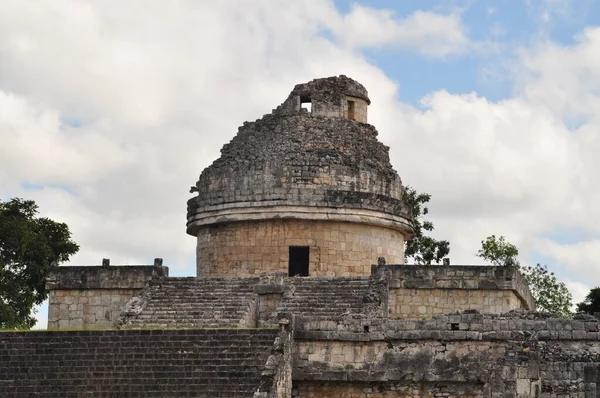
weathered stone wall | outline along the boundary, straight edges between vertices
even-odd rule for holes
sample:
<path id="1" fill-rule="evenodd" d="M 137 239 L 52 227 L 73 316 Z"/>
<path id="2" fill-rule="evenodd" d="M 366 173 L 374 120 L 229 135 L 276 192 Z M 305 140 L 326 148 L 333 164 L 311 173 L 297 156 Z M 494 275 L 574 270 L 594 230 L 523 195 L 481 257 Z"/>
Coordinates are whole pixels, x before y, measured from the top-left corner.
<path id="1" fill-rule="evenodd" d="M 312 107 L 310 115 L 314 117 L 326 117 L 345 118 L 362 123 L 367 123 L 368 120 L 367 115 L 368 103 L 365 99 L 349 96 L 344 96 L 343 99 L 335 102 L 326 102 L 315 100 L 311 100 Z"/>
<path id="2" fill-rule="evenodd" d="M 367 123 L 368 119 L 367 115 L 368 109 L 368 103 L 364 100 L 356 97 L 346 96 L 346 101 L 343 102 L 344 107 L 343 110 L 343 117 L 344 117 L 363 123 Z M 349 102 L 354 102 L 354 114 L 352 115 L 350 107 Z"/>
<path id="3" fill-rule="evenodd" d="M 156 266 L 66 266 L 50 268 L 47 275 L 46 287 L 49 292 L 48 329 L 65 328 L 112 327 L 128 301 L 142 290 L 149 280 L 168 276 L 168 267 Z"/>
<path id="4" fill-rule="evenodd" d="M 527 285 L 515 267 L 470 266 L 433 266 L 411 265 L 373 265 L 372 274 L 387 274 L 389 289 L 389 300 L 388 305 L 390 317 L 413 319 L 425 319 L 459 310 L 476 310 L 482 313 L 498 314 L 517 309 L 535 309 L 535 304 Z"/>
<path id="5" fill-rule="evenodd" d="M 596 397 L 600 396 L 600 365 L 597 360 L 600 356 L 600 345 L 595 341 L 576 339 L 575 336 L 581 336 L 596 332 L 596 325 L 586 323 L 585 330 L 568 330 L 573 326 L 565 322 L 563 336 L 572 337 L 572 341 L 559 340 L 539 341 L 537 347 L 540 353 L 540 372 L 542 381 L 541 386 L 542 396 L 563 396 Z M 582 390 L 585 395 L 581 395 Z"/>
<path id="6" fill-rule="evenodd" d="M 258 317 L 257 321 L 259 326 L 267 323 L 266 321 L 270 319 L 274 316 L 278 306 L 279 306 L 283 297 L 283 293 L 272 293 L 268 294 L 259 294 L 259 300 Z"/>
<path id="7" fill-rule="evenodd" d="M 316 79 L 303 84 L 297 84 L 287 98 L 273 113 L 280 115 L 294 115 L 302 112 L 301 107 L 303 103 L 312 103 L 312 114 L 316 116 L 337 117 L 347 118 L 347 100 L 359 101 L 363 103 L 365 109 L 370 103 L 367 91 L 364 86 L 350 78 L 340 74 L 340 76 Z M 356 120 L 365 123 L 367 122 L 366 113 L 365 111 L 363 120 L 355 119 Z"/>
<path id="8" fill-rule="evenodd" d="M 477 290 L 455 289 L 395 289 L 391 288 L 389 294 L 389 316 L 397 318 L 418 319 L 424 319 L 461 310 L 477 310 L 483 313 L 499 314 L 523 307 L 522 300 L 511 290 Z"/>
<path id="9" fill-rule="evenodd" d="M 355 397 L 418 396 L 461 396 L 470 389 L 474 396 L 498 397 L 595 397 L 600 391 L 600 347 L 599 324 L 592 316 L 572 319 L 550 318 L 548 314 L 526 312 L 521 310 L 499 315 L 483 315 L 475 313 L 454 314 L 422 321 L 363 318 L 344 318 L 325 320 L 317 318 L 297 318 L 295 335 L 296 353 L 294 368 L 294 393 L 301 397 L 351 396 Z M 442 384 L 452 391 L 437 391 Z M 410 389 L 416 387 L 421 388 L 420 394 Z"/>
<path id="10" fill-rule="evenodd" d="M 263 371 L 260 385 L 253 395 L 254 398 L 290 398 L 292 390 L 293 349 L 293 315 L 287 314 L 279 314 L 277 322 L 279 326 L 280 331 L 274 343 L 269 357 Z"/>
<path id="11" fill-rule="evenodd" d="M 141 291 L 141 289 L 92 289 L 88 290 L 53 290 L 49 292 L 48 329 L 69 328 L 77 328 L 111 326 L 117 321 L 125 305 L 130 299 Z"/>
<path id="12" fill-rule="evenodd" d="M 483 397 L 482 385 L 478 384 L 464 383 L 425 383 L 403 382 L 379 382 L 375 383 L 361 382 L 328 382 L 303 381 L 295 383 L 292 392 L 292 397 L 296 398 L 328 398 L 332 397 L 355 398 L 426 398 L 443 397 L 464 398 Z"/>
<path id="13" fill-rule="evenodd" d="M 223 147 L 220 158 L 203 171 L 195 187 L 199 196 L 188 200 L 188 233 L 196 236 L 199 228 L 205 225 L 251 219 L 288 218 L 335 219 L 349 221 L 349 217 L 363 217 L 366 221 L 409 231 L 408 210 L 402 199 L 403 190 L 401 180 L 389 162 L 388 148 L 377 140 L 377 132 L 374 127 L 345 119 L 323 118 L 300 116 L 283 117 L 268 115 L 262 119 L 244 125 L 230 143 Z"/>
<path id="14" fill-rule="evenodd" d="M 488 360 L 493 357 L 497 359 L 503 356 L 504 347 L 498 342 L 466 340 L 456 341 L 432 341 L 417 339 L 410 341 L 395 339 L 368 341 L 313 340 L 303 339 L 301 333 L 296 342 L 296 350 L 294 380 L 338 380 L 344 372 L 346 378 L 351 381 L 413 380 L 418 381 L 456 382 L 483 383 L 484 375 L 491 371 L 492 363 Z M 317 375 L 320 371 L 324 376 Z"/>
<path id="15" fill-rule="evenodd" d="M 335 77 L 316 80 L 296 86 L 286 101 L 272 113 L 252 122 L 245 122 L 231 142 L 223 146 L 220 157 L 202 172 L 193 190 L 199 194 L 188 201 L 188 215 L 187 232 L 195 237 L 203 226 L 234 221 L 288 218 L 366 222 L 395 228 L 410 236 L 411 231 L 407 206 L 402 201 L 403 189 L 401 180 L 389 161 L 389 148 L 377 140 L 377 129 L 366 123 L 369 100 L 364 86 L 346 77 Z M 312 102 L 312 114 L 308 113 L 300 107 L 303 102 Z M 350 102 L 354 105 L 351 115 Z"/>
<path id="16" fill-rule="evenodd" d="M 310 246 L 309 271 L 310 276 L 353 276 L 370 275 L 372 263 L 376 262 L 378 257 L 384 256 L 391 261 L 401 263 L 404 258 L 404 239 L 401 232 L 386 228 L 364 224 L 340 222 L 297 220 L 271 220 L 231 223 L 206 227 L 199 231 L 197 251 L 197 269 L 199 277 L 234 277 L 257 276 L 262 272 L 288 272 L 290 246 Z"/>
<path id="17" fill-rule="evenodd" d="M 257 202 L 308 205 L 312 203 L 326 207 L 332 203 L 341 207 L 359 207 L 377 210 L 407 210 L 393 200 L 401 201 L 403 190 L 400 178 L 391 165 L 389 158 L 389 148 L 377 140 L 378 131 L 372 126 L 344 119 L 292 116 L 284 117 L 267 115 L 254 122 L 245 122 L 231 142 L 224 145 L 221 151 L 221 157 L 203 171 L 196 185 L 200 196 L 191 200 L 189 210 L 201 210 L 208 206 L 245 202 L 251 204 Z M 344 193 L 333 194 L 327 191 L 346 191 L 348 198 L 343 198 Z M 351 192 L 365 194 L 352 200 Z M 291 189 L 301 189 L 302 193 Z M 344 200 L 335 200 L 341 196 Z"/>

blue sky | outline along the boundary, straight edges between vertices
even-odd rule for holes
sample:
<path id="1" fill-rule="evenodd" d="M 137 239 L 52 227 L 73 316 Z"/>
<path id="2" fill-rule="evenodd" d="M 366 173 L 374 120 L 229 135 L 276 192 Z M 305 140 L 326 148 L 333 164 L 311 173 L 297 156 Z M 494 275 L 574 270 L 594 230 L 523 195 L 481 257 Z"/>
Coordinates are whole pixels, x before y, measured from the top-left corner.
<path id="1" fill-rule="evenodd" d="M 439 13 L 459 13 L 470 39 L 479 43 L 482 49 L 440 58 L 424 57 L 418 54 L 391 51 L 387 48 L 367 49 L 363 54 L 368 60 L 382 69 L 388 77 L 399 84 L 398 98 L 419 108 L 421 99 L 433 91 L 442 89 L 454 94 L 474 92 L 492 101 L 499 101 L 513 97 L 515 89 L 513 77 L 508 70 L 518 57 L 518 51 L 545 40 L 564 45 L 573 45 L 584 27 L 600 25 L 600 1 L 488 1 L 466 0 L 442 1 L 429 0 L 423 1 L 358 1 L 336 0 L 335 5 L 341 12 L 348 13 L 358 4 L 388 10 L 398 19 L 406 18 L 417 11 L 429 11 Z M 542 237 L 564 244 L 575 244 L 580 241 L 599 237 L 574 228 L 567 228 L 541 234 Z M 569 277 L 568 270 L 552 257 L 533 250 L 527 261 L 548 264 L 563 280 Z M 586 282 L 584 277 L 579 277 L 578 282 Z"/>
<path id="2" fill-rule="evenodd" d="M 464 93 L 473 91 L 493 101 L 511 97 L 513 90 L 511 78 L 505 70 L 515 58 L 519 48 L 534 44 L 543 38 L 564 44 L 571 44 L 584 26 L 600 24 L 600 4 L 596 1 L 585 0 L 577 1 L 517 1 L 511 0 L 489 1 L 465 0 L 443 1 L 428 0 L 420 1 L 369 1 L 335 0 L 337 9 L 347 13 L 357 4 L 389 10 L 398 18 L 405 18 L 418 10 L 446 13 L 459 13 L 470 38 L 481 43 L 482 47 L 494 47 L 441 58 L 424 58 L 418 54 L 393 52 L 388 49 L 374 49 L 365 51 L 365 56 L 384 70 L 386 75 L 400 84 L 399 97 L 403 100 L 417 105 L 422 97 L 431 92 L 442 88 L 452 93 Z"/>
<path id="3" fill-rule="evenodd" d="M 547 263 L 567 284 L 578 301 L 600 281 L 600 225 L 600 189 L 595 182 L 600 165 L 600 54 L 600 0 L 405 1 L 247 0 L 156 2 L 143 0 L 94 2 L 73 0 L 43 3 L 9 0 L 0 5 L 0 184 L 0 198 L 19 196 L 36 200 L 43 215 L 67 222 L 81 248 L 71 264 L 99 264 L 103 257 L 115 264 L 151 263 L 154 257 L 163 257 L 172 275 L 194 275 L 195 240 L 185 234 L 185 204 L 201 170 L 212 162 L 244 121 L 257 119 L 283 102 L 295 84 L 319 77 L 346 74 L 364 84 L 370 94 L 369 122 L 377 127 L 381 141 L 390 147 L 390 160 L 406 184 L 433 195 L 430 208 L 436 237 L 450 240 L 452 263 L 474 264 L 480 241 L 493 234 L 502 235 L 519 247 L 523 264 Z"/>

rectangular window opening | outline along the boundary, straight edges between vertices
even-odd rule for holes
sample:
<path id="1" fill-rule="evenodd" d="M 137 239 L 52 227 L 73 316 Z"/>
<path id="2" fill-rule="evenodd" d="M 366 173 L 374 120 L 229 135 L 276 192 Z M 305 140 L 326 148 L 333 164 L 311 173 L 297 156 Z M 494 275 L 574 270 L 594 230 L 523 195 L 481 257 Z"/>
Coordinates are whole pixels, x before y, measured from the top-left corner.
<path id="1" fill-rule="evenodd" d="M 289 267 L 288 276 L 309 276 L 309 258 L 310 248 L 307 246 L 289 246 Z"/>
<path id="2" fill-rule="evenodd" d="M 312 102 L 310 96 L 302 96 L 300 97 L 301 109 L 306 109 L 308 113 L 311 113 L 312 111 Z"/>
<path id="3" fill-rule="evenodd" d="M 348 118 L 352 120 L 355 120 L 355 101 L 348 101 Z"/>

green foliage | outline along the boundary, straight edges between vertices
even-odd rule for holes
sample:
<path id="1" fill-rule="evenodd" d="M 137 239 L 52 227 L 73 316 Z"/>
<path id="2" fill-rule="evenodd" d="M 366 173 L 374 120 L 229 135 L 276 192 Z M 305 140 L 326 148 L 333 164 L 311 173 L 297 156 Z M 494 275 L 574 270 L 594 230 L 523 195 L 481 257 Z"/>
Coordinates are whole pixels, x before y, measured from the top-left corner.
<path id="1" fill-rule="evenodd" d="M 478 251 L 477 256 L 489 261 L 494 265 L 498 266 L 509 265 L 518 265 L 516 258 L 518 255 L 518 249 L 513 245 L 506 241 L 503 236 L 497 238 L 494 234 L 481 242 L 483 247 Z"/>
<path id="2" fill-rule="evenodd" d="M 425 204 L 429 202 L 431 198 L 431 194 L 420 194 L 410 187 L 406 187 L 404 193 L 403 200 L 408 207 L 412 217 L 412 225 L 414 234 L 413 238 L 407 241 L 405 251 L 405 260 L 411 259 L 417 264 L 425 264 L 430 265 L 434 261 L 437 265 L 450 251 L 450 243 L 446 240 L 437 240 L 431 237 L 425 235 L 425 231 L 432 231 L 434 227 L 433 223 L 426 220 L 421 220 L 423 216 L 427 215 L 429 211 Z"/>
<path id="3" fill-rule="evenodd" d="M 0 329 L 30 328 L 35 324 L 35 320 L 32 316 L 33 306 L 42 303 L 47 297 L 45 286 L 45 276 L 47 269 L 52 262 L 66 262 L 80 247 L 71 240 L 71 234 L 66 224 L 56 222 L 50 219 L 37 217 L 38 207 L 34 201 L 14 198 L 6 202 L 0 201 Z"/>
<path id="4" fill-rule="evenodd" d="M 572 296 L 566 286 L 563 282 L 559 282 L 554 273 L 549 271 L 546 265 L 526 266 L 521 266 L 517 258 L 519 252 L 516 246 L 506 241 L 503 236 L 497 237 L 493 235 L 481 242 L 483 247 L 478 251 L 477 255 L 497 266 L 517 266 L 528 285 L 538 309 L 552 313 L 556 315 L 565 317 L 571 315 Z"/>
<path id="5" fill-rule="evenodd" d="M 536 266 L 529 266 L 521 267 L 520 271 L 527 283 L 539 309 L 549 312 L 562 317 L 567 317 L 572 315 L 571 309 L 572 305 L 572 296 L 565 284 L 563 282 L 559 282 L 554 273 L 549 271 L 546 265 L 537 264 Z"/>
<path id="6" fill-rule="evenodd" d="M 600 312 L 600 287 L 596 287 L 591 289 L 587 296 L 585 298 L 583 302 L 577 304 L 577 312 L 584 312 L 593 315 L 596 313 Z"/>

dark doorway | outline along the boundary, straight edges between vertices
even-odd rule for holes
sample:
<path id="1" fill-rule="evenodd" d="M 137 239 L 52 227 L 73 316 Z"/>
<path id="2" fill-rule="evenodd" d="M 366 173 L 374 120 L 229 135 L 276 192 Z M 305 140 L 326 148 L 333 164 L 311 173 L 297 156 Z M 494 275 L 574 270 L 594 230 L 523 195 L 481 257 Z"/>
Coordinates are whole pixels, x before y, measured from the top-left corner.
<path id="1" fill-rule="evenodd" d="M 289 246 L 289 270 L 288 272 L 289 276 L 309 276 L 309 253 L 310 251 L 308 246 Z"/>

